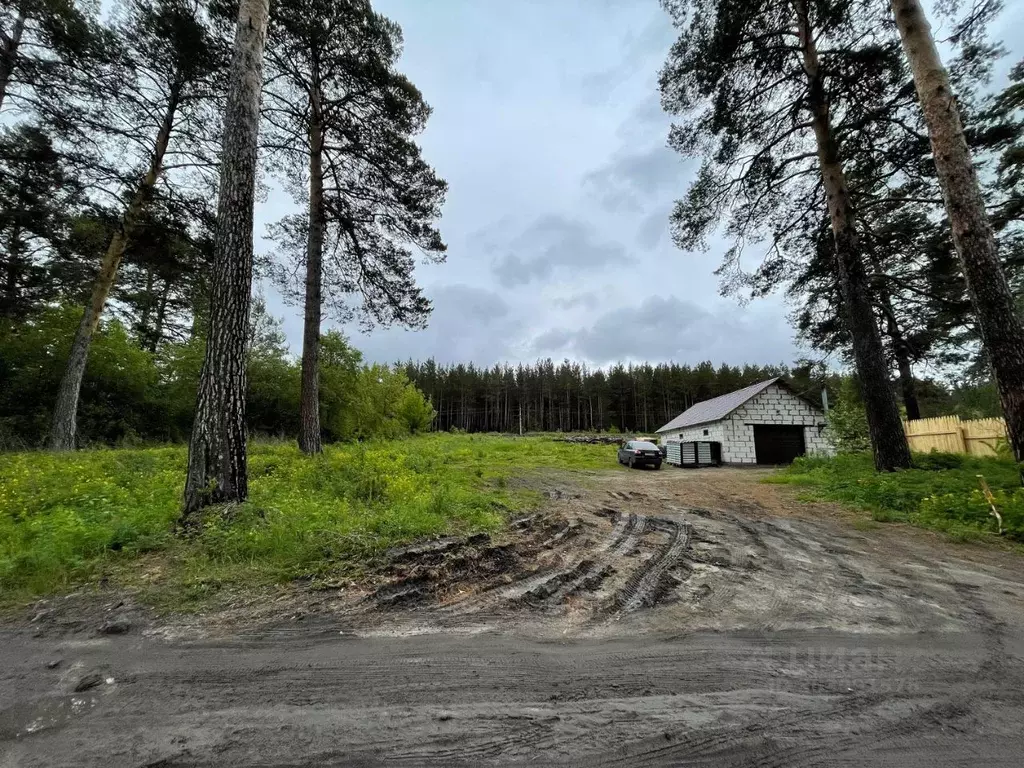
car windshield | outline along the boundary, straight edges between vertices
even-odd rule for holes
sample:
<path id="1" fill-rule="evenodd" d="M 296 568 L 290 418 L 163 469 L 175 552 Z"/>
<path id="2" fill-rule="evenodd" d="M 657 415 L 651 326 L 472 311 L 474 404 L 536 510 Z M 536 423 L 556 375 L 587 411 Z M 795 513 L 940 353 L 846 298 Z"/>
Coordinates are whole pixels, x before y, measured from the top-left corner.
<path id="1" fill-rule="evenodd" d="M 657 450 L 657 446 L 655 444 L 648 442 L 637 441 L 632 443 L 633 449 L 644 450 Z"/>

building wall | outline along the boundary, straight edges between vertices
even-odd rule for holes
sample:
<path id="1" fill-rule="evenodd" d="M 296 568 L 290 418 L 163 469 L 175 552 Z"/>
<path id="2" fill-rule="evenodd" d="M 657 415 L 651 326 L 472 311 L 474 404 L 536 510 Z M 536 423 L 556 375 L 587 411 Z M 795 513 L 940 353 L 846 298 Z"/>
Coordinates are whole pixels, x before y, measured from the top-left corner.
<path id="1" fill-rule="evenodd" d="M 722 459 L 724 463 L 756 464 L 753 424 L 804 425 L 804 440 L 807 453 L 831 455 L 834 451 L 823 429 L 825 422 L 824 413 L 778 385 L 772 385 L 743 405 L 724 420 L 659 434 L 662 440 L 675 439 L 685 441 L 706 440 L 720 442 L 722 446 Z"/>
<path id="2" fill-rule="evenodd" d="M 659 434 L 661 444 L 671 439 L 683 442 L 698 441 L 708 441 L 724 443 L 723 421 L 718 421 L 679 430 L 675 430 Z"/>

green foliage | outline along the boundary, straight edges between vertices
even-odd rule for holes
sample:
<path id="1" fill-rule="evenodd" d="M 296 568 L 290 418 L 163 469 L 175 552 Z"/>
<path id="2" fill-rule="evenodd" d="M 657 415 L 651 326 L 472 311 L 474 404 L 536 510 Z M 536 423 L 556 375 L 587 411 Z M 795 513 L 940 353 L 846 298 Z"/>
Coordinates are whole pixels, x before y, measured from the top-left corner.
<path id="1" fill-rule="evenodd" d="M 920 453 L 915 455 L 914 460 L 914 466 L 919 469 L 933 471 L 962 468 L 967 457 L 962 454 L 942 452 L 934 450 L 928 453 Z"/>
<path id="2" fill-rule="evenodd" d="M 959 537 L 983 535 L 998 530 L 981 491 L 978 476 L 983 476 L 992 488 L 1008 537 L 1024 542 L 1024 491 L 1021 487 L 1017 465 L 1011 460 L 936 453 L 914 455 L 914 469 L 888 473 L 875 472 L 871 456 L 865 453 L 840 455 L 833 458 L 805 457 L 796 460 L 791 467 L 767 479 L 768 482 L 806 486 L 819 498 L 845 502 L 870 511 L 874 520 L 880 522 L 902 521 L 955 534 Z"/>
<path id="3" fill-rule="evenodd" d="M 188 438 L 205 348 L 203 338 L 194 337 L 182 342 L 160 344 L 156 353 L 143 349 L 119 321 L 102 322 L 92 344 L 81 393 L 78 421 L 81 441 L 108 445 L 133 444 L 145 441 L 180 442 Z M 80 307 L 53 307 L 17 323 L 0 320 L 0 450 L 25 449 L 38 445 L 44 437 L 70 343 L 81 316 Z M 328 440 L 394 438 L 430 430 L 434 409 L 403 373 L 384 366 L 362 367 L 360 354 L 336 331 L 323 336 L 321 398 L 324 429 Z M 247 419 L 251 434 L 280 437 L 296 435 L 298 428 L 300 368 L 287 349 L 280 321 L 267 314 L 261 300 L 254 303 L 248 366 Z"/>
<path id="4" fill-rule="evenodd" d="M 375 436 L 393 438 L 428 429 L 434 417 L 433 409 L 421 393 L 408 380 L 405 375 L 386 366 L 374 364 L 362 368 L 356 376 L 351 407 L 342 412 L 341 425 L 341 435 L 346 438 L 364 439 Z"/>
<path id="5" fill-rule="evenodd" d="M 828 420 L 828 435 L 839 453 L 846 453 L 868 451 L 871 447 L 869 432 L 865 408 L 853 379 L 847 376 L 842 382 L 837 401 L 829 411 Z"/>
<path id="6" fill-rule="evenodd" d="M 0 603 L 56 591 L 105 576 L 138 586 L 141 557 L 157 558 L 154 569 L 161 574 L 151 588 L 171 599 L 186 589 L 199 596 L 218 585 L 268 583 L 351 571 L 380 550 L 421 536 L 495 530 L 507 516 L 534 505 L 539 496 L 508 480 L 529 470 L 548 467 L 587 469 L 615 466 L 612 451 L 603 446 L 572 445 L 539 438 L 460 437 L 434 433 L 402 441 L 378 441 L 328 446 L 321 457 L 303 457 L 292 443 L 255 442 L 250 451 L 250 502 L 239 507 L 215 509 L 205 518 L 200 533 L 190 540 L 175 536 L 173 528 L 179 512 L 186 459 L 185 447 L 83 451 L 71 454 L 25 452 L 4 455 L 0 465 Z"/>
<path id="7" fill-rule="evenodd" d="M 50 308 L 38 316 L 17 324 L 0 324 L 0 437 L 15 444 L 36 445 L 45 433 L 72 337 L 81 317 L 81 309 L 73 307 Z M 159 374 L 153 355 L 138 348 L 119 322 L 105 323 L 94 339 L 82 388 L 78 419 L 80 432 L 86 440 L 112 443 L 151 434 L 167 414 L 166 405 L 159 393 Z"/>

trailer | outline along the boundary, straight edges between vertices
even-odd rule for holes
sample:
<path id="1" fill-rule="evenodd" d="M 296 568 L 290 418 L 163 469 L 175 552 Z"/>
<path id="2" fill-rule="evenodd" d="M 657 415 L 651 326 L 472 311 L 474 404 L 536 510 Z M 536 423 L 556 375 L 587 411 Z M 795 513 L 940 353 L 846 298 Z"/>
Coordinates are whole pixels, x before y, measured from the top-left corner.
<path id="1" fill-rule="evenodd" d="M 666 461 L 674 466 L 691 468 L 696 467 L 717 466 L 721 465 L 721 444 L 717 442 L 705 441 L 682 441 L 669 440 L 666 444 Z"/>

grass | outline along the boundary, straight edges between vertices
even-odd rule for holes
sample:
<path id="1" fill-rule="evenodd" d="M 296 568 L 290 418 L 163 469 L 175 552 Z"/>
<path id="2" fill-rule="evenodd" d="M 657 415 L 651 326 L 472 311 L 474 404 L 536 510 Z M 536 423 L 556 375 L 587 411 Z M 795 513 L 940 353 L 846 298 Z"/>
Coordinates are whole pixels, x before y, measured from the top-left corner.
<path id="1" fill-rule="evenodd" d="M 174 534 L 186 463 L 186 447 L 89 450 L 71 454 L 32 452 L 0 454 L 0 604 L 11 604 L 101 581 L 142 589 L 155 601 L 182 607 L 202 601 L 223 587 L 265 585 L 299 579 L 319 579 L 357 573 L 367 560 L 386 548 L 421 537 L 497 530 L 512 516 L 539 504 L 539 494 L 510 479 L 544 468 L 579 470 L 616 467 L 611 447 L 557 443 L 545 438 L 433 434 L 404 440 L 328 446 L 321 457 L 305 457 L 290 443 L 258 442 L 250 446 L 250 502 L 206 515 L 200 532 L 188 540 Z"/>
<path id="2" fill-rule="evenodd" d="M 829 458 L 807 457 L 799 459 L 790 467 L 768 478 L 764 482 L 799 486 L 805 498 L 839 501 L 870 512 L 874 523 L 905 522 L 947 533 L 960 540 L 987 538 L 998 530 L 980 486 L 978 476 L 983 476 L 993 492 L 996 505 L 1003 517 L 1007 538 L 1024 543 L 1024 495 L 1017 466 L 1012 460 L 933 453 L 915 455 L 915 469 L 889 473 L 875 472 L 870 454 L 850 454 Z"/>

